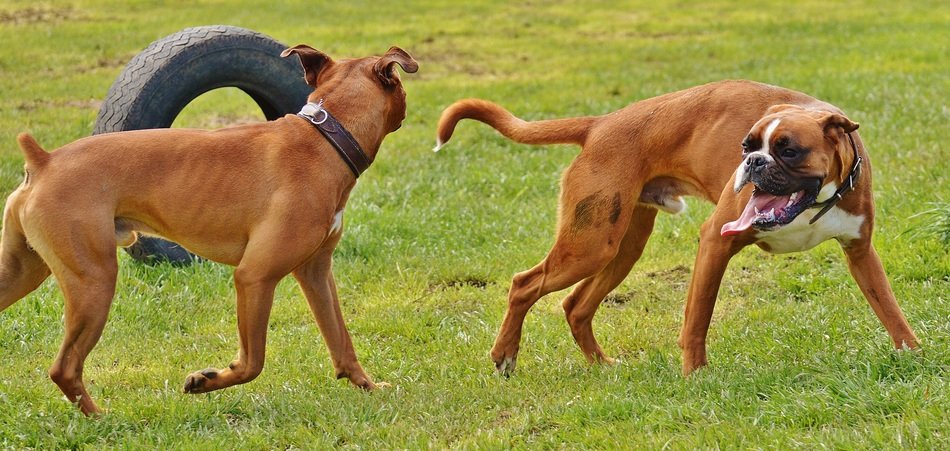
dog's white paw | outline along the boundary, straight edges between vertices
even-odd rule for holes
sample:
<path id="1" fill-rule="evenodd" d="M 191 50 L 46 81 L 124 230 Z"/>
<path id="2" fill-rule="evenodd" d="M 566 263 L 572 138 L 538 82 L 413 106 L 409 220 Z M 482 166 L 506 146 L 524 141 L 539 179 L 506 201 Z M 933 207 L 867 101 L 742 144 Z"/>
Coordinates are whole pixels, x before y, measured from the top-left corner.
<path id="1" fill-rule="evenodd" d="M 496 370 L 498 373 L 508 378 L 514 371 L 516 366 L 517 356 L 512 357 L 506 357 L 499 361 L 495 361 Z"/>

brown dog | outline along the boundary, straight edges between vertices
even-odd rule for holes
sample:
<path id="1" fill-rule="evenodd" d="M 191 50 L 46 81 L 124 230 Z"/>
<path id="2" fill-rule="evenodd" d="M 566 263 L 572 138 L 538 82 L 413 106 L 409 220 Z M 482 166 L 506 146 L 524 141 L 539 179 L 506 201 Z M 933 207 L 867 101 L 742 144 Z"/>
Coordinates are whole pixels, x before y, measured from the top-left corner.
<path id="1" fill-rule="evenodd" d="M 514 141 L 531 144 L 576 143 L 584 148 L 563 175 L 556 242 L 546 258 L 532 269 L 513 276 L 507 312 L 491 353 L 497 369 L 507 374 L 514 370 L 525 314 L 542 295 L 581 283 L 562 303 L 574 338 L 589 362 L 611 362 L 594 339 L 591 321 L 602 299 L 624 279 L 643 252 L 658 209 L 674 213 L 686 208 L 681 195 L 694 195 L 717 204 L 714 214 L 703 224 L 699 251 L 685 309 L 685 319 L 680 339 L 684 375 L 706 364 L 705 339 L 723 273 L 732 255 L 751 243 L 777 253 L 805 250 L 833 237 L 843 246 L 851 273 L 897 347 L 917 347 L 917 339 L 900 311 L 871 242 L 874 213 L 869 162 L 854 124 L 837 108 L 796 91 L 745 81 L 713 83 L 645 100 L 604 116 L 524 122 L 494 103 L 476 99 L 462 100 L 445 109 L 439 122 L 437 149 L 450 138 L 458 121 L 468 117 L 489 124 Z M 819 219 L 818 206 L 829 208 Z"/>
<path id="2" fill-rule="evenodd" d="M 419 67 L 408 53 L 394 46 L 383 56 L 337 61 L 303 44 L 283 51 L 282 56 L 298 55 L 313 91 L 308 107 L 309 117 L 289 115 L 276 121 L 210 131 L 178 129 L 143 130 L 99 135 L 81 139 L 48 154 L 26 133 L 17 137 L 26 159 L 24 181 L 7 199 L 0 248 L 0 311 L 27 295 L 52 273 L 58 281 L 65 299 L 65 340 L 49 374 L 71 402 L 87 414 L 100 411 L 85 389 L 82 377 L 84 360 L 101 335 L 115 291 L 117 267 L 116 246 L 131 246 L 139 232 L 165 237 L 208 259 L 234 266 L 240 346 L 237 358 L 224 369 L 208 369 L 192 373 L 185 379 L 184 392 L 207 392 L 250 381 L 260 373 L 264 365 L 266 334 L 276 284 L 290 272 L 298 280 L 325 340 L 338 378 L 347 377 L 355 385 L 370 390 L 376 386 L 361 367 L 343 322 L 331 270 L 331 253 L 341 237 L 343 209 L 358 175 L 313 125 L 337 121 L 346 128 L 330 130 L 351 147 L 365 149 L 365 167 L 375 156 L 384 137 L 399 128 L 405 116 L 405 95 L 395 65 L 412 74 Z"/>

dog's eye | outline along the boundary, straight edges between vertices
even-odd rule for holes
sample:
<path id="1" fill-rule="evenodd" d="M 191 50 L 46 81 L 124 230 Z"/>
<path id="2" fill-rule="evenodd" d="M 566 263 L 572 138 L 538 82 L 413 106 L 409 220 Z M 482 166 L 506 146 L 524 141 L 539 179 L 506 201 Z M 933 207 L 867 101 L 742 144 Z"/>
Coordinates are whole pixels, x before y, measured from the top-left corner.
<path id="1" fill-rule="evenodd" d="M 749 149 L 749 145 L 748 141 L 743 141 L 741 144 L 741 146 L 743 153 L 748 153 Z"/>
<path id="2" fill-rule="evenodd" d="M 796 149 L 792 148 L 784 148 L 786 149 L 782 150 L 781 155 L 784 158 L 793 158 L 798 155 L 798 153 Z"/>

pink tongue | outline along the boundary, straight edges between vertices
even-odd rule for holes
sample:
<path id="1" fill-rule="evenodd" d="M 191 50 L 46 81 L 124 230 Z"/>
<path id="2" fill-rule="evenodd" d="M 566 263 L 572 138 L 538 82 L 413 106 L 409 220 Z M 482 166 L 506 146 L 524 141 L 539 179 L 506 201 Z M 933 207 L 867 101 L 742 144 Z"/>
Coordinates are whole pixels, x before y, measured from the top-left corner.
<path id="1" fill-rule="evenodd" d="M 760 193 L 752 196 L 743 211 L 740 217 L 734 221 L 724 224 L 721 229 L 721 236 L 728 236 L 740 234 L 750 228 L 753 222 L 757 217 L 755 210 L 757 208 L 764 213 L 773 208 L 777 211 L 786 205 L 790 196 L 777 196 L 764 193 Z"/>

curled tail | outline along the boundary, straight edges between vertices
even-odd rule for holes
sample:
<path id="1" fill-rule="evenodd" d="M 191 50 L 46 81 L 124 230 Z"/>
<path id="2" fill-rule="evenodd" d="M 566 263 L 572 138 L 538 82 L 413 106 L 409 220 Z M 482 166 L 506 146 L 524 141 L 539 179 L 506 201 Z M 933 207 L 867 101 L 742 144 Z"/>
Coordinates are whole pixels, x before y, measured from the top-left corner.
<path id="1" fill-rule="evenodd" d="M 26 163 L 27 166 L 35 169 L 45 166 L 50 157 L 50 154 L 44 150 L 30 134 L 26 133 L 20 133 L 17 137 L 17 141 L 25 157 Z"/>
<path id="2" fill-rule="evenodd" d="M 438 123 L 436 152 L 450 139 L 457 123 L 463 119 L 473 119 L 489 125 L 511 140 L 526 144 L 547 144 L 570 143 L 583 145 L 589 131 L 597 117 L 582 117 L 528 122 L 516 117 L 502 107 L 494 103 L 479 99 L 464 99 L 454 103 L 444 110 Z"/>

